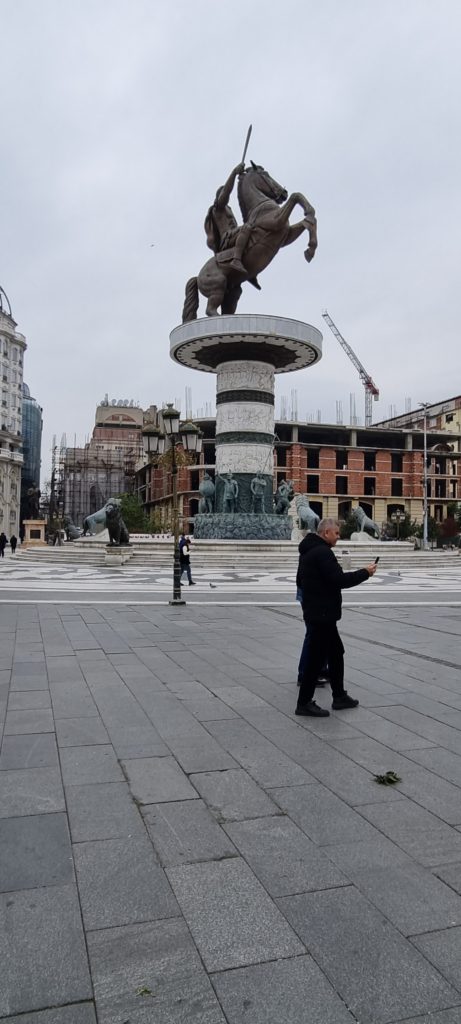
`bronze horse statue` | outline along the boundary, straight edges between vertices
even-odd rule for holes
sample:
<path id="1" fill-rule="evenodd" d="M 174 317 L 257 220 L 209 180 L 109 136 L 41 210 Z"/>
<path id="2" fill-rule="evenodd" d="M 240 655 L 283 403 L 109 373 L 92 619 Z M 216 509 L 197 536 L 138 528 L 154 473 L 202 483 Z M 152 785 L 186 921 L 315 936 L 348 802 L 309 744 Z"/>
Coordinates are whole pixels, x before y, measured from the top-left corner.
<path id="1" fill-rule="evenodd" d="M 288 197 L 286 189 L 274 180 L 264 168 L 251 162 L 251 166 L 239 175 L 238 196 L 244 224 L 251 224 L 251 233 L 243 254 L 244 274 L 234 269 L 231 265 L 234 255 L 233 247 L 219 252 L 205 263 L 198 275 L 187 282 L 182 319 L 183 323 L 196 319 L 199 305 L 199 292 L 208 299 L 206 310 L 207 316 L 218 316 L 220 306 L 222 315 L 235 313 L 242 291 L 241 284 L 246 280 L 255 280 L 257 275 L 267 267 L 281 248 L 291 244 L 307 229 L 309 236 L 309 242 L 304 254 L 307 261 L 311 262 L 317 247 L 317 225 L 314 208 L 302 193 L 294 192 Z M 304 219 L 291 225 L 288 218 L 296 205 L 302 206 Z"/>

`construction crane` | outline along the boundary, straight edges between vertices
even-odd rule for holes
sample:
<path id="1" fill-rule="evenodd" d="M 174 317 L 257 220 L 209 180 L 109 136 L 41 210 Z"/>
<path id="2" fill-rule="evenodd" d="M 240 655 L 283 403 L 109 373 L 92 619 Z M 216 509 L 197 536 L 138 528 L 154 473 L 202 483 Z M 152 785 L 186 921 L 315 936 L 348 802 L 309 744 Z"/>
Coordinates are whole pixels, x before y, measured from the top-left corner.
<path id="1" fill-rule="evenodd" d="M 357 370 L 365 389 L 365 426 L 372 426 L 372 400 L 377 401 L 379 398 L 379 390 L 372 378 L 367 372 L 356 355 L 351 347 L 341 334 L 334 322 L 325 309 L 322 316 Z"/>

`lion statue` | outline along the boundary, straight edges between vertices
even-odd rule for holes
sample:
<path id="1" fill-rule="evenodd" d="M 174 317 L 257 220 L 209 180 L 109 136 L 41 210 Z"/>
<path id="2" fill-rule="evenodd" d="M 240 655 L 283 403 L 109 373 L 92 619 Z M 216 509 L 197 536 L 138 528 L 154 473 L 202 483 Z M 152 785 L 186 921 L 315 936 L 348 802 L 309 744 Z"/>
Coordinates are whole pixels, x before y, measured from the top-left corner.
<path id="1" fill-rule="evenodd" d="M 351 516 L 356 521 L 359 531 L 371 533 L 379 540 L 380 535 L 380 531 L 376 523 L 368 517 L 361 505 L 357 507 L 352 509 Z"/>
<path id="2" fill-rule="evenodd" d="M 316 532 L 320 518 L 310 506 L 307 495 L 299 494 L 295 498 L 297 513 L 301 529 L 312 532 Z"/>
<path id="3" fill-rule="evenodd" d="M 114 502 L 108 502 L 105 507 L 106 521 L 106 525 L 109 535 L 109 544 L 112 546 L 128 545 L 130 541 L 128 531 L 121 515 L 119 504 Z"/>

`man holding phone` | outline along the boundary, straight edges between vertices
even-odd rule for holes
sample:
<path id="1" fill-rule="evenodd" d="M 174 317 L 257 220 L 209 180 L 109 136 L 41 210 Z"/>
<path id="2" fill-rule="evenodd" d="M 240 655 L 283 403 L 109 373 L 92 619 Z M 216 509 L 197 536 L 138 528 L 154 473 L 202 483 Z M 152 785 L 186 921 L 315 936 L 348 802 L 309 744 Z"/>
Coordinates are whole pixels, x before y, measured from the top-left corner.
<path id="1" fill-rule="evenodd" d="M 310 635 L 309 658 L 305 667 L 299 693 L 296 715 L 319 717 L 329 716 L 329 712 L 319 707 L 313 699 L 316 681 L 326 658 L 328 662 L 333 699 L 332 707 L 335 711 L 356 707 L 359 701 L 350 697 L 344 689 L 344 649 L 337 627 L 337 622 L 341 617 L 342 596 L 341 590 L 358 585 L 373 576 L 377 567 L 377 560 L 365 568 L 344 573 L 332 551 L 340 537 L 339 524 L 336 519 L 326 518 L 319 523 L 316 534 L 308 534 L 300 544 L 300 559 L 296 583 L 302 591 L 303 618 Z"/>

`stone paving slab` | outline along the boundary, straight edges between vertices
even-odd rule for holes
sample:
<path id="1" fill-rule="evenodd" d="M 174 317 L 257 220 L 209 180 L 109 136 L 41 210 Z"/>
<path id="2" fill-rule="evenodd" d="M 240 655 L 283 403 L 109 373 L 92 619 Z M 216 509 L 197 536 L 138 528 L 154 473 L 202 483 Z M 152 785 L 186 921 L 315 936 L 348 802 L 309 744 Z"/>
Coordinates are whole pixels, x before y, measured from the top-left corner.
<path id="1" fill-rule="evenodd" d="M 176 919 L 93 932 L 88 935 L 89 952 L 99 1024 L 113 1024 L 128 1020 L 132 1024 L 185 1024 L 225 1024 L 225 1019 L 184 921 Z"/>
<path id="2" fill-rule="evenodd" d="M 181 909 L 207 970 L 216 971 L 302 954 L 306 950 L 242 858 L 233 859 L 189 865 L 168 869 L 167 873 Z"/>
<path id="3" fill-rule="evenodd" d="M 0 746 L 0 942 L 0 1019 L 20 1024 L 269 1024 L 459 1024 L 461 1013 L 459 968 L 461 829 L 461 610 L 441 608 L 346 610 L 343 621 L 348 687 L 360 697 L 361 707 L 320 721 L 294 718 L 296 668 L 304 630 L 297 607 L 216 606 L 32 604 L 0 605 L 1 658 L 0 709 L 8 724 Z M 402 781 L 395 787 L 377 786 L 374 774 L 397 769 Z M 328 708 L 332 697 L 327 687 L 316 696 Z"/>
<path id="4" fill-rule="evenodd" d="M 8 1017 L 8 1024 L 96 1024 L 96 1018 L 93 1004 L 87 1003 L 85 1004 L 76 1004 L 51 1010 L 46 1010 L 36 1013 L 20 1015 L 21 1016 Z"/>
<path id="5" fill-rule="evenodd" d="M 216 822 L 213 816 L 201 800 L 147 805 L 143 809 L 143 817 L 161 862 L 165 866 L 173 866 L 201 861 L 208 861 L 237 855 L 236 848 Z"/>
<path id="6" fill-rule="evenodd" d="M 42 767 L 57 767 L 59 762 L 55 736 L 47 733 L 42 735 L 38 734 L 30 734 L 23 736 L 4 736 L 0 756 L 0 770 L 28 769 Z"/>
<path id="7" fill-rule="evenodd" d="M 0 987 L 0 1015 L 5 1016 L 42 1008 L 91 999 L 93 994 L 88 966 L 76 887 L 68 885 L 33 889 L 0 895 L 0 962 L 2 966 L 2 983 Z"/>
<path id="8" fill-rule="evenodd" d="M 62 813 L 5 818 L 0 819 L 0 891 L 5 892 L 54 885 L 65 884 L 73 881 L 73 863 L 66 814 Z"/>
<path id="9" fill-rule="evenodd" d="M 315 960 L 361 1024 L 382 1024 L 386 1022 L 404 1020 L 410 1013 L 432 1011 L 456 1005 L 458 994 L 412 945 L 352 887 L 338 889 L 283 898 L 278 904 L 297 933 L 304 940 Z"/>
<path id="10" fill-rule="evenodd" d="M 399 848 L 381 836 L 375 841 L 334 845 L 328 852 L 331 858 L 341 869 L 345 877 L 406 936 L 434 928 L 446 928 L 461 924 L 461 901 L 448 886 L 436 879 L 421 866 L 417 864 Z"/>
<path id="11" fill-rule="evenodd" d="M 283 1024 L 341 1024 L 351 1024 L 356 1021 L 315 962 L 308 955 L 295 958 L 223 972 L 212 976 L 213 983 L 229 1024 L 267 1024 L 271 1022 Z"/>
<path id="12" fill-rule="evenodd" d="M 60 773 L 58 768 L 50 767 L 38 767 L 21 770 L 4 770 L 0 777 L 0 818 L 56 812 L 65 810 L 64 796 Z"/>
<path id="13" fill-rule="evenodd" d="M 112 747 L 109 745 L 63 747 L 60 752 L 63 780 L 66 787 L 76 785 L 123 781 L 123 774 Z"/>
<path id="14" fill-rule="evenodd" d="M 72 841 L 78 843 L 95 840 L 127 837 L 144 832 L 142 821 L 137 808 L 133 801 L 126 782 L 113 782 L 67 787 L 66 798 Z"/>
<path id="15" fill-rule="evenodd" d="M 461 927 L 453 927 L 439 931 L 433 930 L 428 934 L 414 936 L 413 943 L 439 970 L 448 981 L 452 983 L 461 995 Z"/>
<path id="16" fill-rule="evenodd" d="M 74 853 L 84 923 L 87 930 L 100 929 L 177 916 L 179 912 L 169 885 L 162 869 L 159 865 L 153 849 L 145 834 L 128 837 L 75 844 Z"/>
<path id="17" fill-rule="evenodd" d="M 162 757 L 158 758 L 141 758 L 123 761 L 123 765 L 133 796 L 141 804 L 148 804 L 178 800 L 197 799 L 198 795 L 182 770 L 172 757 Z"/>
<path id="18" fill-rule="evenodd" d="M 250 777 L 244 770 L 232 769 L 227 771 L 203 773 L 191 776 L 191 781 L 219 822 L 248 819 L 264 816 L 277 814 L 277 806 L 269 797 Z"/>

